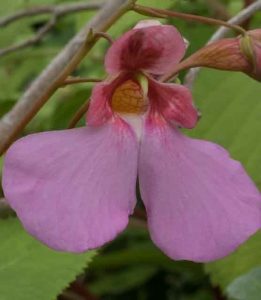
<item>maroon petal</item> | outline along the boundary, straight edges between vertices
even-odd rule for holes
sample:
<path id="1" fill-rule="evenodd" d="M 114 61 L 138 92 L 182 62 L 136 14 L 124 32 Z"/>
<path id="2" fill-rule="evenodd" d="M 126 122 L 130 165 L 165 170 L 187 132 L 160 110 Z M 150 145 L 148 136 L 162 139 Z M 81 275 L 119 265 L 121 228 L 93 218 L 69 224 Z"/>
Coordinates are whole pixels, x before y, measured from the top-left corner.
<path id="1" fill-rule="evenodd" d="M 163 116 L 168 122 L 181 126 L 185 128 L 192 128 L 196 125 L 198 118 L 198 113 L 196 108 L 194 107 L 191 93 L 188 88 L 182 85 L 176 84 L 164 83 L 160 83 L 154 80 L 150 79 L 149 90 L 149 97 L 151 104 L 151 109 L 150 113 L 155 115 L 153 116 L 159 115 Z"/>
<path id="2" fill-rule="evenodd" d="M 108 73 L 113 74 L 123 70 L 132 71 L 142 70 L 155 75 L 160 75 L 169 71 L 179 62 L 185 53 L 186 46 L 182 37 L 175 27 L 168 25 L 159 25 L 157 26 L 149 26 L 130 30 L 114 42 L 108 51 L 105 60 L 105 66 Z"/>
<path id="3" fill-rule="evenodd" d="M 92 92 L 90 104 L 87 115 L 87 123 L 90 125 L 101 125 L 105 123 L 113 116 L 113 112 L 110 104 L 111 98 L 115 89 L 125 81 L 129 79 L 129 75 L 125 73 L 122 73 L 115 77 L 115 78 L 104 81 L 95 85 Z"/>

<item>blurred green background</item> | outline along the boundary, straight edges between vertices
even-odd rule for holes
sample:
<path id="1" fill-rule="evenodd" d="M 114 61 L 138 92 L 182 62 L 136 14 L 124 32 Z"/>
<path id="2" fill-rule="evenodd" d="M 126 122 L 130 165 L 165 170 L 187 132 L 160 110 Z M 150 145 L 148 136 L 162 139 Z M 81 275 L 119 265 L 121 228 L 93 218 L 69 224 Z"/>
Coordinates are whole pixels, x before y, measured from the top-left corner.
<path id="1" fill-rule="evenodd" d="M 49 249 L 33 239 L 23 230 L 18 220 L 7 212 L 0 214 L 0 300 L 50 300 L 54 299 L 125 300 L 211 300 L 233 299 L 238 300 L 261 300 L 261 234 L 258 233 L 226 259 L 203 265 L 190 262 L 179 262 L 171 261 L 153 245 L 148 235 L 144 220 L 131 220 L 129 228 L 113 242 L 102 249 L 79 255 L 58 253 Z M 185 132 L 192 136 L 214 141 L 229 149 L 233 157 L 241 161 L 257 185 L 261 188 L 261 85 L 242 74 L 208 70 L 202 70 L 196 80 L 193 91 L 194 99 L 203 115 L 196 129 Z M 19 98 L 32 81 L 51 60 L 96 12 L 80 12 L 61 18 L 45 38 L 35 45 L 0 58 L 0 117 L 4 115 Z M 72 116 L 91 93 L 92 85 L 86 83 L 60 88 L 28 125 L 22 134 L 25 135 L 34 132 L 66 128 Z M 183 12 L 226 19 L 238 12 L 252 1 L 234 0 L 160 0 L 138 0 L 139 4 L 148 5 L 161 8 L 170 8 Z M 20 20 L 6 27 L 0 28 L 0 49 L 29 38 L 47 22 L 49 15 L 42 15 Z M 171 19 L 163 22 L 175 25 L 190 42 L 188 55 L 204 45 L 216 28 L 211 26 Z M 73 75 L 78 76 L 103 78 L 105 75 L 103 62 L 108 43 L 104 40 L 98 42 L 92 51 L 82 62 Z M 41 5 L 75 3 L 79 1 L 45 0 L 7 0 L 0 3 L 0 18 L 13 13 L 18 10 Z M 112 26 L 109 33 L 115 38 L 135 25 L 137 21 L 145 18 L 131 12 Z M 246 25 L 250 28 L 261 27 L 261 14 L 257 13 Z M 78 126 L 85 124 L 83 119 Z M 4 195 L 0 189 L 0 198 Z M 3 159 L 0 158 L 0 169 Z"/>

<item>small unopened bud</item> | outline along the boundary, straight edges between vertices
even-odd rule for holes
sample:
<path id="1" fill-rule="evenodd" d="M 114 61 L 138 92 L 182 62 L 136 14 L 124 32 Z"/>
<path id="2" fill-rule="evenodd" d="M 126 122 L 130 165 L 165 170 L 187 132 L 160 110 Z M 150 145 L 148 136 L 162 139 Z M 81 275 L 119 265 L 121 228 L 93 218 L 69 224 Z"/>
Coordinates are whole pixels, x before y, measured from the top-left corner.
<path id="1" fill-rule="evenodd" d="M 223 70 L 234 71 L 239 71 L 244 73 L 261 82 L 261 29 L 249 31 L 246 36 L 234 38 L 227 38 L 211 43 L 197 51 L 181 63 L 178 70 L 194 67 L 206 67 Z"/>

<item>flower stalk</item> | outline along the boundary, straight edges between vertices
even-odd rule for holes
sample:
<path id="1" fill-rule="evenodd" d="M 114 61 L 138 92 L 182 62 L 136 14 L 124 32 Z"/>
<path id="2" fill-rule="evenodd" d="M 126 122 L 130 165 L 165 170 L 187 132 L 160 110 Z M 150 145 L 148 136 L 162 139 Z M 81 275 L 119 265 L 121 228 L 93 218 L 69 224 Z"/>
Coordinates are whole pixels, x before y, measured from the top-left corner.
<path id="1" fill-rule="evenodd" d="M 212 18 L 206 17 L 190 14 L 167 10 L 165 9 L 161 9 L 149 7 L 144 6 L 135 4 L 134 9 L 136 12 L 147 16 L 157 17 L 160 18 L 173 17 L 184 20 L 189 21 L 193 21 L 206 24 L 213 25 L 224 26 L 233 30 L 243 35 L 245 35 L 246 31 L 241 27 L 237 25 L 229 24 L 228 22 Z"/>
<path id="2" fill-rule="evenodd" d="M 70 129 L 74 128 L 87 111 L 89 107 L 89 99 L 81 106 L 80 107 L 73 116 L 69 123 L 67 128 Z"/>
<path id="3" fill-rule="evenodd" d="M 101 82 L 102 80 L 103 79 L 95 78 L 87 78 L 75 77 L 71 77 L 71 76 L 67 79 L 62 83 L 61 83 L 60 87 L 64 87 L 68 85 L 76 84 L 81 83 L 88 83 Z"/>

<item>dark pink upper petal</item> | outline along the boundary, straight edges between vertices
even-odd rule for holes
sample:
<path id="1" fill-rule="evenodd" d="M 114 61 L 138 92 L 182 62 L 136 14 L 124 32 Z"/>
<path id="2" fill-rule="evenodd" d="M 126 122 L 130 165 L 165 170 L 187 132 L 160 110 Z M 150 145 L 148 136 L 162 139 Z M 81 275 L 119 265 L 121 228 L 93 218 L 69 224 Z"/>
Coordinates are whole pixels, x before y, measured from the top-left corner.
<path id="1" fill-rule="evenodd" d="M 125 228 L 128 222 L 128 215 L 132 213 L 135 203 L 135 190 L 137 171 L 137 143 L 134 134 L 127 124 L 118 120 L 118 123 L 109 124 L 99 127 L 81 128 L 69 130 L 49 132 L 30 135 L 18 141 L 11 147 L 6 156 L 3 172 L 3 187 L 6 198 L 12 207 L 17 213 L 25 228 L 34 236 L 54 249 L 66 251 L 79 252 L 98 247 L 111 240 L 121 231 Z"/>
<path id="2" fill-rule="evenodd" d="M 178 260 L 189 260 L 201 262 L 218 259 L 227 255 L 261 227 L 261 195 L 249 178 L 240 163 L 230 158 L 227 152 L 219 146 L 210 142 L 191 139 L 184 136 L 175 129 L 168 126 L 154 128 L 150 125 L 146 125 L 140 151 L 139 170 L 139 177 L 141 193 L 147 211 L 149 228 L 151 236 L 156 245 L 172 258 Z"/>
<path id="3" fill-rule="evenodd" d="M 107 122 L 113 116 L 113 112 L 111 108 L 110 102 L 114 91 L 118 86 L 129 78 L 129 75 L 125 73 L 122 73 L 117 76 L 106 81 L 96 84 L 93 89 L 91 97 L 90 104 L 87 114 L 87 124 L 92 125 L 98 126 L 103 124 Z"/>
<path id="4" fill-rule="evenodd" d="M 149 92 L 148 96 L 150 100 L 151 106 L 150 115 L 151 113 L 152 117 L 157 117 L 158 114 L 161 114 L 167 121 L 186 128 L 193 128 L 196 124 L 198 120 L 198 114 L 197 110 L 193 104 L 192 95 L 188 88 L 182 85 L 166 83 L 160 83 L 156 81 L 151 79 L 149 86 Z"/>
<path id="5" fill-rule="evenodd" d="M 109 82 L 104 81 L 95 85 L 92 91 L 91 99 L 90 100 L 90 104 L 87 112 L 86 119 L 87 124 L 92 125 L 98 126 L 101 125 L 105 123 L 112 117 L 113 113 L 109 105 L 109 100 L 110 94 L 113 90 L 113 85 Z"/>
<path id="6" fill-rule="evenodd" d="M 159 75 L 163 74 L 171 70 L 181 59 L 184 56 L 186 45 L 182 37 L 175 27 L 168 25 L 160 25 L 158 26 L 152 26 L 135 29 L 130 30 L 114 42 L 107 52 L 105 59 L 105 66 L 108 73 L 113 74 L 123 71 L 133 71 L 142 70 L 152 74 Z"/>

